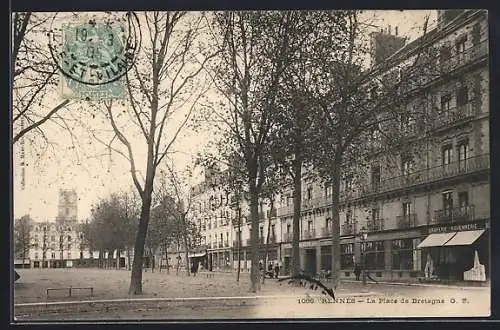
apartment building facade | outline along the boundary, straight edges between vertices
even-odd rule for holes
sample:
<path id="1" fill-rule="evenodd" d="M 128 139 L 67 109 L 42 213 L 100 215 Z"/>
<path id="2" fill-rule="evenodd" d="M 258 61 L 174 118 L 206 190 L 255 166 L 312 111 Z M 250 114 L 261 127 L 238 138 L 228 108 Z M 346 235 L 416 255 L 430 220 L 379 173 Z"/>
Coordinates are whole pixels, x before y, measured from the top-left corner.
<path id="1" fill-rule="evenodd" d="M 488 33 L 487 14 L 483 11 L 463 11 L 438 11 L 438 26 L 425 37 L 423 49 L 432 56 L 425 73 L 403 82 L 400 88 L 406 99 L 404 105 L 418 111 L 425 110 L 425 118 L 407 118 L 402 127 L 415 142 L 416 150 L 403 153 L 386 153 L 364 170 L 364 174 L 355 183 L 345 177 L 341 185 L 341 275 L 348 278 L 353 277 L 354 264 L 360 262 L 363 255 L 366 269 L 374 274 L 376 278 L 394 280 L 421 276 L 431 259 L 434 277 L 461 281 L 464 272 L 472 266 L 476 252 L 488 275 L 489 263 L 489 238 L 490 206 Z M 301 265 L 304 270 L 314 273 L 331 268 L 331 189 L 312 177 L 303 180 L 300 251 Z M 290 192 L 285 194 L 278 209 L 282 233 L 281 259 L 286 270 L 290 265 L 293 205 Z M 397 69 L 404 78 L 404 65 L 414 60 L 417 40 L 397 51 L 390 59 L 396 66 L 377 73 L 383 75 Z M 367 241 L 361 241 L 360 231 L 367 232 Z"/>
<path id="2" fill-rule="evenodd" d="M 398 88 L 405 101 L 398 106 L 407 107 L 403 113 L 416 113 L 401 119 L 401 130 L 406 138 L 414 142 L 414 147 L 404 152 L 387 152 L 380 155 L 365 168 L 359 169 L 360 176 L 355 180 L 348 176 L 343 177 L 340 194 L 341 278 L 354 278 L 353 270 L 356 263 L 362 263 L 374 278 L 384 280 L 404 280 L 423 276 L 432 260 L 431 276 L 451 280 L 463 280 L 465 271 L 473 266 L 476 253 L 489 274 L 490 174 L 489 145 L 489 94 L 488 27 L 487 12 L 479 10 L 439 10 L 438 25 L 421 38 L 405 45 L 398 37 L 379 32 L 377 42 L 389 41 L 392 45 L 380 45 L 393 54 L 378 54 L 372 71 L 379 82 L 387 77 L 395 77 L 402 82 Z M 197 194 L 199 223 L 205 238 L 210 262 L 216 270 L 230 263 L 235 270 L 239 258 L 242 270 L 249 270 L 251 257 L 249 210 L 245 198 L 226 193 L 222 185 L 207 177 Z M 314 274 L 331 268 L 332 260 L 331 188 L 306 170 L 303 176 L 299 250 L 301 269 Z M 279 263 L 282 274 L 288 273 L 291 267 L 293 222 L 293 192 L 286 190 L 276 198 L 274 210 L 269 210 L 269 201 L 261 200 L 259 207 L 259 259 L 264 260 L 267 245 L 268 261 Z M 426 61 L 412 68 L 420 51 Z M 416 75 L 407 71 L 420 68 Z M 270 243 L 265 244 L 269 231 Z M 367 232 L 365 241 L 362 232 Z"/>

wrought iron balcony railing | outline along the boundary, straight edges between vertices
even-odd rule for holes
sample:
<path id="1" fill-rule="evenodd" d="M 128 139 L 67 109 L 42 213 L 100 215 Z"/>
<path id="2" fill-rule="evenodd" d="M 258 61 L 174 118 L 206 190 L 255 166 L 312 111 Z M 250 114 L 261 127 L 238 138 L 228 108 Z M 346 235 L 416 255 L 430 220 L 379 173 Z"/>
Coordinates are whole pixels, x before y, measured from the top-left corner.
<path id="1" fill-rule="evenodd" d="M 399 89 L 401 93 L 407 93 L 421 87 L 438 79 L 444 75 L 450 73 L 459 68 L 475 61 L 481 57 L 488 54 L 488 40 L 484 40 L 459 53 L 457 53 L 447 58 L 435 56 L 428 58 L 416 66 L 413 73 L 410 72 L 406 73 L 407 77 L 400 84 Z"/>
<path id="2" fill-rule="evenodd" d="M 417 222 L 417 215 L 415 214 L 410 214 L 408 215 L 404 215 L 396 216 L 397 229 L 401 229 L 412 228 L 416 226 Z"/>
<path id="3" fill-rule="evenodd" d="M 384 230 L 384 223 L 383 219 L 377 219 L 375 220 L 371 220 L 367 222 L 367 227 L 368 231 L 379 231 Z"/>
<path id="4" fill-rule="evenodd" d="M 463 206 L 446 209 L 436 210 L 434 218 L 435 223 L 441 224 L 460 223 L 474 220 L 474 212 L 475 208 L 474 205 L 466 205 L 468 206 Z"/>
<path id="5" fill-rule="evenodd" d="M 467 103 L 463 105 L 454 108 L 446 109 L 440 109 L 436 110 L 433 116 L 433 120 L 429 128 L 437 129 L 452 125 L 460 121 L 471 118 L 475 116 L 476 103 L 472 100 Z"/>

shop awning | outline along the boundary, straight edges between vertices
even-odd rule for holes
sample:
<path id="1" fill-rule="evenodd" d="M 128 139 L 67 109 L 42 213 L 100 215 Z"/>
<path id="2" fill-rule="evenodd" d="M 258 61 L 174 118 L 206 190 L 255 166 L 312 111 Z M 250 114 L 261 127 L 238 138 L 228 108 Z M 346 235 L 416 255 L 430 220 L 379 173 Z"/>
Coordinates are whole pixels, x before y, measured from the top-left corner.
<path id="1" fill-rule="evenodd" d="M 484 232 L 484 230 L 473 230 L 471 231 L 463 231 L 457 232 L 455 236 L 446 243 L 445 242 L 445 246 L 453 246 L 466 245 L 470 245 L 476 241 Z"/>
<path id="2" fill-rule="evenodd" d="M 452 232 L 448 233 L 436 233 L 428 235 L 417 247 L 418 248 L 430 247 L 441 246 L 445 245 L 456 233 L 457 232 Z"/>
<path id="3" fill-rule="evenodd" d="M 198 257 L 202 257 L 206 255 L 206 253 L 204 252 L 200 252 L 202 253 L 197 253 L 191 254 L 188 256 L 189 258 Z"/>

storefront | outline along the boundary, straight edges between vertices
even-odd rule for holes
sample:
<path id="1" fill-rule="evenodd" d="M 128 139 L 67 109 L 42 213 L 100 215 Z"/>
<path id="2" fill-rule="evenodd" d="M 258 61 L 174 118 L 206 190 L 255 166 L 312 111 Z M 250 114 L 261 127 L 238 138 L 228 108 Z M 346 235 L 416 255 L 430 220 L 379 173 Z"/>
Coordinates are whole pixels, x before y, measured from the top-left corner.
<path id="1" fill-rule="evenodd" d="M 454 280 L 461 281 L 465 280 L 484 281 L 489 277 L 489 245 L 490 233 L 487 225 L 484 223 L 476 223 L 460 224 L 429 227 L 427 236 L 417 247 L 423 251 L 424 272 L 424 276 L 431 279 Z M 467 272 L 473 272 L 477 275 L 469 276 Z"/>
<path id="2" fill-rule="evenodd" d="M 189 265 L 197 264 L 198 266 L 198 270 L 202 270 L 207 269 L 209 268 L 208 263 L 208 256 L 206 252 L 207 251 L 197 251 L 197 252 L 189 254 L 188 256 L 189 260 Z"/>

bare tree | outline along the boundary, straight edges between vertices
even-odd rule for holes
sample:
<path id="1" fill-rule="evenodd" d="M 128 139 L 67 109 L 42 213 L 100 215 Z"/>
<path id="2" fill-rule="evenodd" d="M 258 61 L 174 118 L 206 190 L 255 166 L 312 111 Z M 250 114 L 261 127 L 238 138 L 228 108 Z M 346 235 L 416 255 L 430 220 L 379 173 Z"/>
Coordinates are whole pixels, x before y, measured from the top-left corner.
<path id="1" fill-rule="evenodd" d="M 258 200 L 265 176 L 265 170 L 260 166 L 260 159 L 265 153 L 265 147 L 269 140 L 269 134 L 273 128 L 275 120 L 275 102 L 284 71 L 289 64 L 293 51 L 299 48 L 302 40 L 299 36 L 301 28 L 298 12 L 228 12 L 215 14 L 214 23 L 214 35 L 222 54 L 218 66 L 210 71 L 218 90 L 229 105 L 215 113 L 217 122 L 227 130 L 227 134 L 223 137 L 221 144 L 226 153 L 240 158 L 246 185 L 249 191 L 250 207 L 252 252 L 251 283 L 250 292 L 257 292 L 259 282 L 258 259 L 259 239 L 258 225 L 259 221 L 258 210 Z"/>
<path id="2" fill-rule="evenodd" d="M 69 100 L 65 100 L 54 106 L 52 100 L 57 91 L 57 65 L 52 58 L 48 49 L 43 41 L 49 31 L 51 18 L 55 15 L 43 13 L 15 12 L 12 18 L 12 62 L 13 114 L 12 123 L 14 127 L 13 145 L 29 132 L 36 132 L 48 145 L 49 141 L 41 126 L 46 122 L 55 118 L 55 114 L 68 105 Z"/>
<path id="3" fill-rule="evenodd" d="M 142 294 L 142 269 L 144 249 L 151 208 L 155 177 L 157 169 L 171 149 L 179 134 L 189 121 L 198 101 L 207 89 L 201 74 L 206 63 L 215 55 L 203 45 L 203 14 L 190 14 L 183 12 L 147 12 L 139 18 L 144 27 L 142 48 L 133 68 L 126 74 L 126 82 L 128 89 L 128 104 L 126 109 L 117 109 L 112 102 L 105 102 L 106 115 L 110 122 L 115 135 L 122 148 L 112 146 L 114 138 L 107 145 L 125 158 L 130 162 L 132 180 L 140 196 L 142 203 L 139 224 L 134 249 L 134 256 L 129 294 Z M 137 154 L 134 154 L 132 139 L 142 138 L 145 154 L 139 157 L 145 160 L 145 174 L 142 179 L 138 176 Z M 139 134 L 132 137 L 134 127 Z M 119 121 L 122 117 L 125 121 L 121 125 Z"/>
<path id="4" fill-rule="evenodd" d="M 171 184 L 175 198 L 177 209 L 176 215 L 178 216 L 179 221 L 178 221 L 180 237 L 185 248 L 185 260 L 188 262 L 190 249 L 193 248 L 198 240 L 199 232 L 197 227 L 188 218 L 191 211 L 192 203 L 193 202 L 191 193 L 193 189 L 190 189 L 189 184 L 186 180 L 182 180 L 177 173 L 174 167 L 166 163 L 165 162 L 168 174 L 168 179 Z M 190 275 L 190 268 L 188 263 L 187 265 L 185 274 Z M 187 169 L 187 176 L 191 178 L 191 170 Z"/>
<path id="5" fill-rule="evenodd" d="M 318 26 L 318 32 L 314 41 L 315 47 L 308 57 L 310 82 L 304 91 L 313 107 L 318 107 L 321 114 L 315 125 L 318 141 L 313 160 L 315 169 L 332 187 L 332 260 L 333 289 L 337 287 L 340 276 L 340 229 L 339 210 L 342 175 L 354 168 L 359 168 L 385 150 L 406 147 L 406 130 L 400 129 L 401 118 L 410 115 L 401 105 L 405 102 L 402 91 L 404 79 L 398 80 L 395 74 L 399 64 L 389 59 L 368 70 L 364 69 L 363 63 L 370 54 L 367 38 L 368 34 L 367 25 L 361 20 L 359 11 L 352 11 L 328 12 L 324 14 L 332 16 L 332 20 L 324 20 Z M 414 73 L 405 77 L 404 82 L 413 80 L 416 66 L 423 69 L 420 63 L 422 51 L 421 44 L 417 43 L 414 51 L 414 59 L 407 66 Z M 341 24 L 342 29 L 335 28 L 336 33 L 333 40 L 331 31 L 334 24 Z M 423 25 L 424 37 L 427 24 L 427 20 Z M 424 115 L 413 112 L 412 116 Z M 340 21 L 334 17 L 343 17 Z"/>

